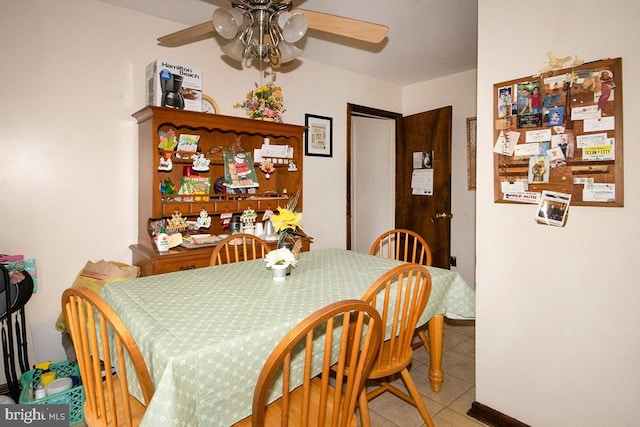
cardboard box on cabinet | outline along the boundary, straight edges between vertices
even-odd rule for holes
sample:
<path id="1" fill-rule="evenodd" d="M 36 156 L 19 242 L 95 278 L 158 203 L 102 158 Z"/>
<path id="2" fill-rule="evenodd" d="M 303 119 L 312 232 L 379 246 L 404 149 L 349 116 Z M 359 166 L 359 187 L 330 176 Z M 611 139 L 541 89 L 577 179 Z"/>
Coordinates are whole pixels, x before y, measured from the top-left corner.
<path id="1" fill-rule="evenodd" d="M 157 59 L 146 67 L 146 99 L 148 105 L 158 106 L 202 112 L 202 69 L 188 65 L 165 60 Z"/>

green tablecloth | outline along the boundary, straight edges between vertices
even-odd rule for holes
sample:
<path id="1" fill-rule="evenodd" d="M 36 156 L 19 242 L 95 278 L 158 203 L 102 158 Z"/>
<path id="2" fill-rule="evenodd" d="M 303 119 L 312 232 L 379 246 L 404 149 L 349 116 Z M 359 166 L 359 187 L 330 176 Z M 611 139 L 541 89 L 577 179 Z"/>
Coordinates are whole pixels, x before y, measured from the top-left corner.
<path id="1" fill-rule="evenodd" d="M 284 282 L 274 282 L 263 260 L 259 260 L 146 277 L 108 284 L 101 295 L 117 312 L 129 329 L 142 351 L 155 385 L 155 393 L 143 420 L 142 426 L 227 426 L 249 415 L 255 383 L 265 360 L 275 346 L 290 329 L 313 311 L 338 300 L 360 297 L 379 276 L 399 263 L 392 260 L 339 249 L 325 249 L 302 253 L 298 266 Z M 429 267 L 432 277 L 432 292 L 421 323 L 425 323 L 436 314 L 449 313 L 468 318 L 475 318 L 475 293 L 456 272 Z"/>

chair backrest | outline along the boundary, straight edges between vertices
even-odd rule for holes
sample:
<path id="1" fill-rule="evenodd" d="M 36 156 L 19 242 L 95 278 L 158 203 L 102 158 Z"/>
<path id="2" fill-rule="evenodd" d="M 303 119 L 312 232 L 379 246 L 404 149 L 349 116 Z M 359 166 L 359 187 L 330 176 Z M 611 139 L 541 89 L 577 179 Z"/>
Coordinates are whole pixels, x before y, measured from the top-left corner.
<path id="1" fill-rule="evenodd" d="M 407 262 L 430 266 L 432 261 L 432 256 L 430 248 L 422 236 L 413 231 L 405 229 L 394 229 L 381 234 L 374 242 L 370 250 L 370 254 Z"/>
<path id="2" fill-rule="evenodd" d="M 381 315 L 382 323 L 386 328 L 385 336 L 373 368 L 377 372 L 387 370 L 391 373 L 395 372 L 394 367 L 410 363 L 412 356 L 412 341 L 417 323 L 425 308 L 431 291 L 431 276 L 426 267 L 416 264 L 408 263 L 395 267 L 378 278 L 366 292 L 361 299 L 377 308 Z"/>
<path id="3" fill-rule="evenodd" d="M 62 307 L 68 331 L 71 337 L 77 357 L 86 396 L 85 409 L 85 418 L 97 419 L 103 425 L 136 425 L 154 393 L 154 388 L 145 362 L 137 344 L 124 324 L 114 311 L 96 292 L 84 287 L 74 287 L 65 290 L 62 296 Z M 133 398 L 129 393 L 129 386 L 126 373 L 129 362 L 133 368 L 138 380 L 143 402 L 136 400 L 131 404 Z M 116 375 L 111 368 L 116 368 Z"/>
<path id="4" fill-rule="evenodd" d="M 274 405 L 283 426 L 291 425 L 348 426 L 354 419 L 358 397 L 378 350 L 381 340 L 382 326 L 380 317 L 374 307 L 359 300 L 346 300 L 333 303 L 313 313 L 292 329 L 275 348 L 265 363 L 256 385 L 253 402 L 252 426 L 272 425 L 265 419 L 266 405 L 275 380 L 281 381 L 282 398 Z M 295 378 L 302 373 L 304 382 L 292 392 L 291 388 L 298 383 Z M 335 386 L 329 387 L 330 382 L 335 378 Z M 349 375 L 345 375 L 347 366 Z M 320 376 L 314 379 L 320 370 Z"/>
<path id="5" fill-rule="evenodd" d="M 229 236 L 221 241 L 213 250 L 210 260 L 210 266 L 239 262 L 239 261 L 252 260 L 262 258 L 271 250 L 270 246 L 265 241 L 254 235 L 242 233 L 238 233 Z"/>

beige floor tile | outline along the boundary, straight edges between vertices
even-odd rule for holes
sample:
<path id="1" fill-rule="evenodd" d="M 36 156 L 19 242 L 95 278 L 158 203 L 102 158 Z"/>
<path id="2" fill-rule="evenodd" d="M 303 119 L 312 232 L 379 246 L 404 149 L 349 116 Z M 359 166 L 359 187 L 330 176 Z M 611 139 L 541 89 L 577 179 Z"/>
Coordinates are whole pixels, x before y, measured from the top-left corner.
<path id="1" fill-rule="evenodd" d="M 414 349 L 414 359 L 410 369 L 412 377 L 428 409 L 436 427 L 482 427 L 486 425 L 466 415 L 475 399 L 475 321 L 452 321 L 445 319 L 443 342 L 443 369 L 445 378 L 440 393 L 433 392 L 428 377 L 428 372 L 430 361 L 428 353 L 422 348 Z M 370 402 L 370 407 L 373 427 L 421 427 L 425 424 L 414 407 L 387 392 Z M 406 391 L 402 379 L 398 377 L 394 382 L 397 387 Z"/>
<path id="2" fill-rule="evenodd" d="M 469 390 L 446 407 L 454 410 L 459 413 L 466 414 L 471 408 L 472 404 L 475 400 L 475 386 Z"/>
<path id="3" fill-rule="evenodd" d="M 480 422 L 468 416 L 459 413 L 449 408 L 446 408 L 438 414 L 434 419 L 434 423 L 436 427 L 484 427 L 487 425 Z"/>
<path id="4" fill-rule="evenodd" d="M 454 376 L 467 382 L 475 384 L 475 359 L 453 351 L 445 351 L 443 354 L 443 370 L 445 377 L 445 381 L 448 376 Z"/>
<path id="5" fill-rule="evenodd" d="M 475 320 L 451 320 L 445 318 L 444 324 L 444 328 L 445 332 L 454 332 L 458 334 L 464 335 L 468 337 L 475 337 Z"/>
<path id="6" fill-rule="evenodd" d="M 453 348 L 470 338 L 466 335 L 458 333 L 455 331 L 448 331 L 443 334 L 443 349 L 446 350 Z"/>
<path id="7" fill-rule="evenodd" d="M 445 378 L 439 392 L 432 391 L 428 375 L 428 365 L 424 365 L 410 370 L 412 377 L 420 393 L 424 396 L 441 404 L 446 406 L 451 404 L 462 395 L 474 387 L 474 383 L 466 381 L 454 376 L 448 376 L 445 370 Z M 401 379 L 394 383 L 401 381 Z"/>
<path id="8" fill-rule="evenodd" d="M 460 353 L 468 357 L 475 359 L 475 338 L 468 338 L 462 342 L 454 347 L 450 348 L 450 350 Z"/>
<path id="9" fill-rule="evenodd" d="M 425 424 L 416 408 L 388 392 L 377 397 L 369 402 L 370 411 L 383 417 L 383 419 L 392 422 L 394 426 L 403 427 L 417 427 L 424 426 Z M 445 407 L 436 402 L 425 398 L 423 400 L 432 418 Z M 372 414 L 372 426 L 377 427 L 373 420 Z"/>

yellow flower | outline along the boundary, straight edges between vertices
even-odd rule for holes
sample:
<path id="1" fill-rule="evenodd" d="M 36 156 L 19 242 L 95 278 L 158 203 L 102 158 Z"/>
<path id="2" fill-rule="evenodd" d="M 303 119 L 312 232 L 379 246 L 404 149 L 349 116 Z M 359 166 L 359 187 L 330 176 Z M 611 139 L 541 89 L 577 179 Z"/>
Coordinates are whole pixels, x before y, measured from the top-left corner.
<path id="1" fill-rule="evenodd" d="M 302 213 L 297 214 L 288 209 L 278 207 L 279 215 L 274 215 L 270 218 L 274 225 L 275 232 L 278 232 L 290 229 L 293 231 L 297 230 L 298 224 L 302 217 Z"/>

